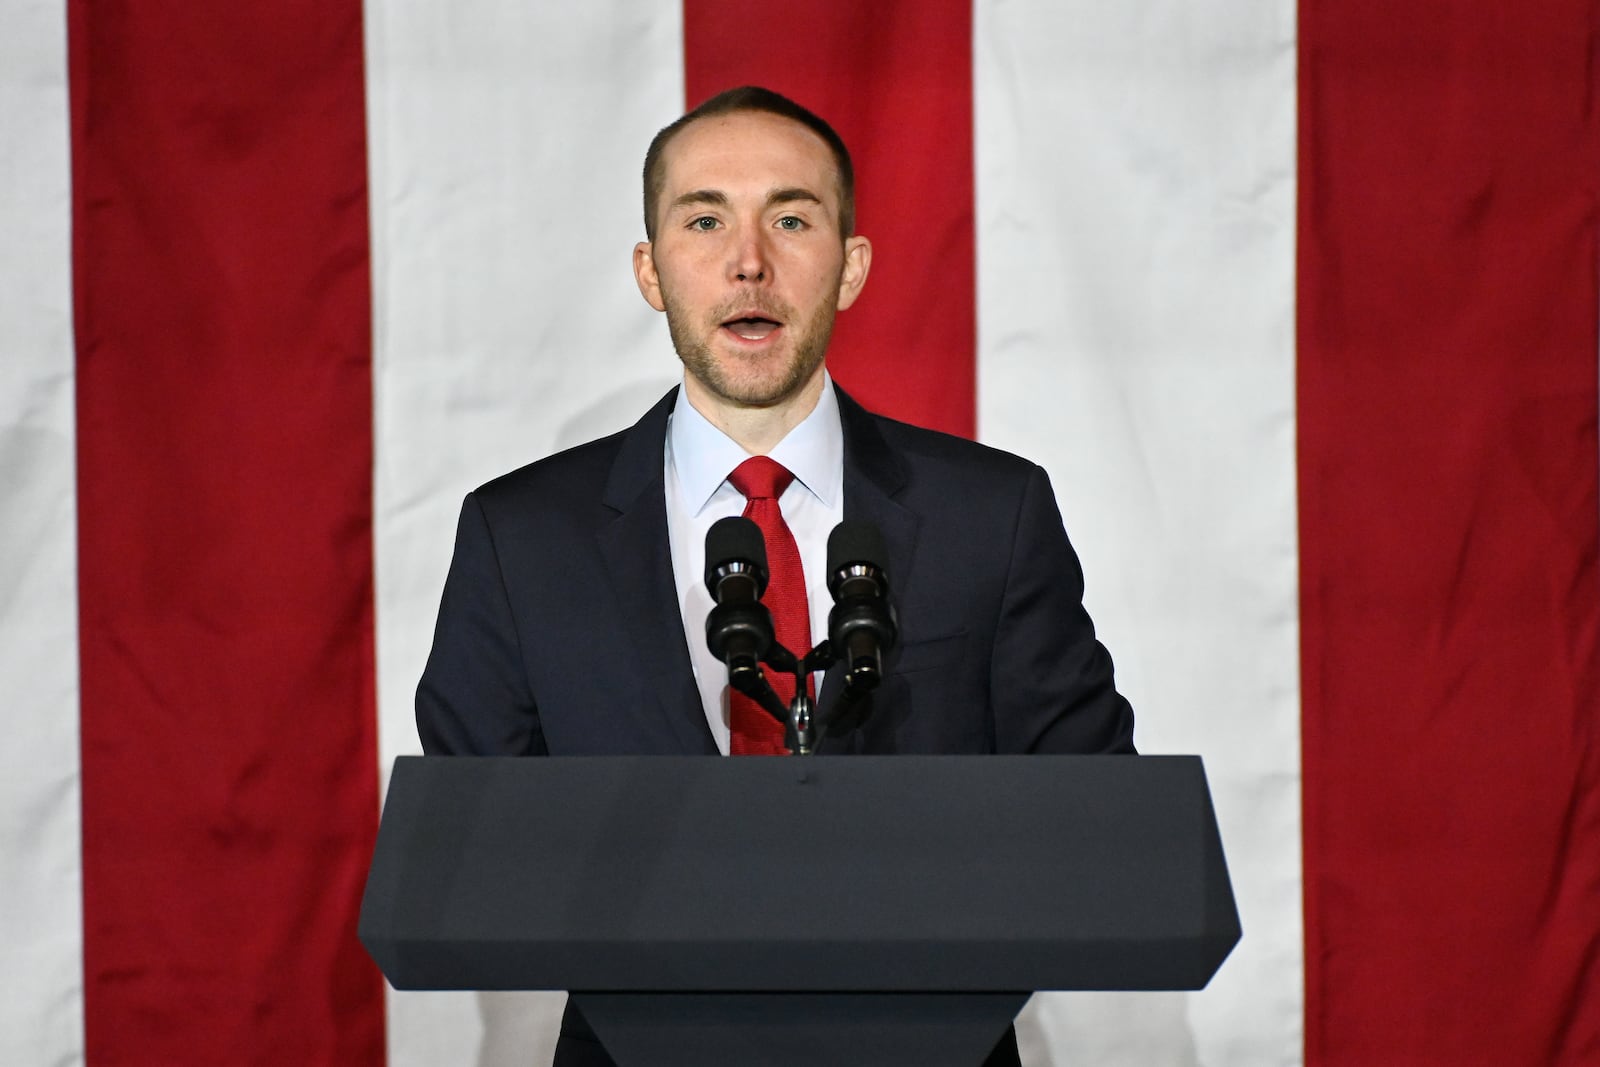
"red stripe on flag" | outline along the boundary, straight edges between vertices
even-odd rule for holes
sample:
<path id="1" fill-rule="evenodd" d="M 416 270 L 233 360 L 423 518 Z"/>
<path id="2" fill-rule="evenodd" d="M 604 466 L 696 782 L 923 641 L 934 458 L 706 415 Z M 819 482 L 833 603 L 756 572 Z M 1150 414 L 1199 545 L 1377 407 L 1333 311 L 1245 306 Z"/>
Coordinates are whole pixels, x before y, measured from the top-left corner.
<path id="1" fill-rule="evenodd" d="M 975 308 L 973 142 L 970 3 L 960 0 L 888 5 L 836 0 L 805 0 L 779 8 L 749 0 L 685 0 L 684 9 L 686 92 L 690 107 L 731 86 L 760 84 L 789 96 L 828 120 L 850 147 L 857 178 L 857 230 L 873 241 L 874 259 L 866 291 L 855 306 L 840 315 L 829 354 L 830 373 L 869 407 L 901 419 L 970 437 L 975 431 Z"/>
<path id="2" fill-rule="evenodd" d="M 370 331 L 361 5 L 350 0 L 224 6 L 99 4 L 70 2 L 77 356 L 86 1021 L 90 1063 L 377 1064 L 383 1060 L 382 982 L 354 937 L 354 919 L 377 820 L 372 601 Z"/>
<path id="3" fill-rule="evenodd" d="M 1597 585 L 1597 205 L 1600 200 L 1600 113 L 1594 108 L 1598 18 L 1593 0 L 1514 6 L 1493 0 L 1362 3 L 1301 4 L 1299 372 L 1308 1064 L 1362 1067 L 1372 1064 L 1573 1064 L 1600 1059 L 1600 753 L 1595 744 L 1600 589 Z"/>

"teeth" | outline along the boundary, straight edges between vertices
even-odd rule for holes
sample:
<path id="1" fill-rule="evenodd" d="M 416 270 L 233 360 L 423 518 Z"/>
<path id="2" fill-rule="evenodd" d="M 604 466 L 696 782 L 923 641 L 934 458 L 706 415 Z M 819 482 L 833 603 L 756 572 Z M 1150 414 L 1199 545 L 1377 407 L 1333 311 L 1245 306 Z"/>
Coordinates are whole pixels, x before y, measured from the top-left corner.
<path id="1" fill-rule="evenodd" d="M 759 340 L 768 337 L 774 330 L 778 328 L 778 324 L 770 320 L 755 318 L 748 318 L 729 321 L 724 327 L 746 340 Z"/>

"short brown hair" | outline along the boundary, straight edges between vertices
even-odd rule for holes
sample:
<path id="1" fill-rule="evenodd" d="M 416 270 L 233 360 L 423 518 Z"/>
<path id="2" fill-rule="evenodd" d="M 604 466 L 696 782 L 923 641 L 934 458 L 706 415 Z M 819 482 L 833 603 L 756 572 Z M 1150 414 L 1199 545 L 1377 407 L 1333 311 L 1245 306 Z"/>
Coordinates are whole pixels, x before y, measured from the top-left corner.
<path id="1" fill-rule="evenodd" d="M 663 192 L 665 179 L 661 157 L 668 143 L 684 128 L 698 119 L 746 111 L 764 112 L 791 119 L 803 125 L 822 138 L 834 156 L 838 177 L 840 199 L 839 222 L 842 238 L 850 236 L 854 229 L 854 188 L 853 169 L 849 153 L 843 141 L 827 122 L 799 104 L 771 90 L 755 86 L 745 86 L 727 90 L 712 97 L 658 132 L 648 147 L 643 169 L 644 219 L 647 239 L 653 241 L 655 229 L 654 212 Z"/>

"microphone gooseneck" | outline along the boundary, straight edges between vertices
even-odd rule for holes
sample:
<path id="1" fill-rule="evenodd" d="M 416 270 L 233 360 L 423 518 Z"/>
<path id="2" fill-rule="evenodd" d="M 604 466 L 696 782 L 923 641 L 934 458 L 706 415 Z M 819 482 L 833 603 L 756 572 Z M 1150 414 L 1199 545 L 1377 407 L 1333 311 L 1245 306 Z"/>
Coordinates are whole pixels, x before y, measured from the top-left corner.
<path id="1" fill-rule="evenodd" d="M 886 567 L 887 551 L 879 530 L 871 524 L 847 520 L 834 528 L 827 542 L 827 587 L 835 602 L 828 616 L 828 638 L 800 658 L 776 641 L 771 613 L 761 601 L 769 580 L 766 547 L 760 527 L 748 517 L 722 518 L 708 530 L 704 582 L 715 604 L 705 623 L 709 651 L 727 665 L 729 686 L 751 698 L 786 726 L 786 748 L 797 754 L 809 754 L 820 731 L 851 721 L 845 715 L 865 716 L 869 704 L 859 698 L 882 683 L 884 655 L 892 649 L 899 635 Z M 826 726 L 813 723 L 813 710 L 804 678 L 836 661 L 842 664 L 844 689 Z M 786 709 L 762 673 L 762 664 L 795 676 L 795 700 Z"/>

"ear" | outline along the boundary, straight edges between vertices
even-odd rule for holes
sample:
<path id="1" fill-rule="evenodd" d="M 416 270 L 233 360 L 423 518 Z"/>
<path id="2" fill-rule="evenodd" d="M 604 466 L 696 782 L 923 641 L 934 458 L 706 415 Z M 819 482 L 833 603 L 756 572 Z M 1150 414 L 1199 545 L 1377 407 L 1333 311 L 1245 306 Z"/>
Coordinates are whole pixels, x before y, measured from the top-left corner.
<path id="1" fill-rule="evenodd" d="M 638 287 L 646 302 L 658 312 L 666 310 L 661 294 L 660 280 L 654 262 L 651 242 L 640 242 L 635 246 L 633 254 L 633 269 Z"/>
<path id="2" fill-rule="evenodd" d="M 870 242 L 865 236 L 855 235 L 845 240 L 844 266 L 841 275 L 838 305 L 839 310 L 847 309 L 854 303 L 865 283 L 870 269 L 872 251 Z"/>

